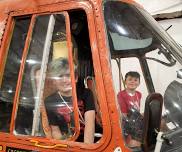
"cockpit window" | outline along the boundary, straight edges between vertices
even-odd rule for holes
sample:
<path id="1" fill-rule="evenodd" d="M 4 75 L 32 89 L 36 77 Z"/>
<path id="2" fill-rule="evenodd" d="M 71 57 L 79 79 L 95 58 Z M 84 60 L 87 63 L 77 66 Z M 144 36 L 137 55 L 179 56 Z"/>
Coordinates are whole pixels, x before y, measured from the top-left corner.
<path id="1" fill-rule="evenodd" d="M 123 2 L 120 6 L 120 2 L 114 1 L 116 2 L 109 2 L 109 1 L 105 3 L 104 8 L 104 12 L 105 18 L 109 18 L 106 20 L 106 24 L 111 43 L 113 43 L 113 51 L 124 50 L 136 49 L 145 48 L 151 45 L 154 38 L 151 32 L 143 20 L 137 12 L 137 10 L 133 7 Z"/>
<path id="2" fill-rule="evenodd" d="M 10 126 L 11 117 L 12 109 L 12 105 L 15 94 L 18 77 L 18 75 L 20 68 L 20 64 L 21 64 L 20 60 L 22 57 L 23 50 L 23 46 L 25 45 L 26 36 L 28 32 L 28 29 L 30 22 L 31 17 L 28 17 L 24 18 L 16 18 L 15 21 L 14 30 L 12 36 L 12 40 L 10 44 L 8 53 L 7 58 L 7 64 L 5 64 L 4 73 L 4 74 L 2 77 L 2 82 L 0 85 L 0 108 L 1 114 L 0 122 L 1 120 L 0 127 L 0 131 L 5 132 L 9 132 Z"/>
<path id="3" fill-rule="evenodd" d="M 152 20 L 149 16 L 144 10 L 137 7 L 131 4 L 130 5 L 126 3 L 118 1 L 105 1 L 104 4 L 104 13 L 105 21 L 108 37 L 110 49 L 113 55 L 117 55 L 122 54 L 123 56 L 127 53 L 128 53 L 132 54 L 137 52 L 137 55 L 141 55 L 151 50 L 158 49 L 156 48 L 161 48 L 161 41 L 163 44 L 163 48 L 170 50 L 170 52 L 178 58 L 176 53 L 170 49 L 175 49 L 178 53 L 177 49 L 178 47 L 180 49 L 170 37 L 164 32 L 161 31 L 165 31 L 156 25 L 155 21 Z M 167 45 L 171 43 L 173 47 L 173 48 L 169 45 Z"/>
<path id="4" fill-rule="evenodd" d="M 7 40 L 10 42 L 10 48 L 4 51 L 8 54 L 3 60 L 5 64 L 0 67 L 3 72 L 0 76 L 2 79 L 0 86 L 0 123 L 0 131 L 15 135 L 16 136 L 30 136 L 35 137 L 40 136 L 46 138 L 50 138 L 60 140 L 70 140 L 79 142 L 92 143 L 97 142 L 102 136 L 102 124 L 100 106 L 98 101 L 96 85 L 89 34 L 86 11 L 79 9 L 66 12 L 67 11 L 47 14 L 34 14 L 29 17 L 25 16 L 17 17 L 12 17 L 15 24 L 13 31 L 12 38 Z"/>

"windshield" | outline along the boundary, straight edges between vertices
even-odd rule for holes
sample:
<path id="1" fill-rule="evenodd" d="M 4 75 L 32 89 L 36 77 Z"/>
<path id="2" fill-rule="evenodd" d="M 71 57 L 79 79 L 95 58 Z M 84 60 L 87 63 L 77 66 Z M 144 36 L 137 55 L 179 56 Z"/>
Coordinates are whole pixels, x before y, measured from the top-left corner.
<path id="1" fill-rule="evenodd" d="M 104 13 L 108 37 L 109 39 L 109 43 L 111 50 L 113 54 L 117 54 L 127 52 L 128 54 L 128 50 L 130 53 L 134 51 L 136 54 L 136 52 L 142 54 L 153 49 L 160 48 L 162 43 L 176 58 L 182 59 L 181 58 L 181 49 L 175 42 L 162 28 L 158 26 L 155 20 L 145 11 L 141 8 L 133 5 L 129 5 L 126 3 L 122 3 L 119 1 L 107 1 L 106 3 L 105 1 Z M 180 56 L 178 54 L 179 52 Z"/>
<path id="2" fill-rule="evenodd" d="M 125 141 L 127 146 L 131 147 L 130 142 L 132 139 L 138 142 L 135 146 L 141 145 L 143 136 L 135 133 L 142 130 L 142 125 L 136 124 L 136 119 L 140 119 L 140 123 L 144 121 L 145 115 L 144 115 L 146 108 L 146 101 L 148 100 L 148 96 L 154 93 L 158 93 L 162 95 L 164 104 L 162 104 L 162 113 L 161 124 L 158 131 L 168 132 L 176 130 L 182 127 L 182 123 L 181 119 L 182 113 L 182 95 L 181 91 L 182 83 L 182 74 L 181 76 L 182 68 L 182 50 L 168 34 L 158 24 L 146 11 L 139 7 L 119 1 L 108 1 L 108 0 L 103 3 L 103 7 L 108 44 L 110 53 L 113 81 L 118 107 L 122 114 L 123 122 L 122 128 Z M 135 117 L 130 115 L 133 112 L 130 111 L 133 106 L 135 111 L 139 113 L 135 113 Z M 135 123 L 127 123 L 131 120 L 135 119 Z"/>

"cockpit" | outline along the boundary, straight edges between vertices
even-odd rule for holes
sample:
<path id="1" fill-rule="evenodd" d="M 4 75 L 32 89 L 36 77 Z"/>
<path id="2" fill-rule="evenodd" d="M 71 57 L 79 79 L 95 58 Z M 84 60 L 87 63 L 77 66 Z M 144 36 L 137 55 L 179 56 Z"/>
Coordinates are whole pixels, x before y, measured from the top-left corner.
<path id="1" fill-rule="evenodd" d="M 12 31 L 10 37 L 5 37 L 4 44 L 8 44 L 3 51 L 5 56 L 0 67 L 1 72 L 0 79 L 0 133 L 5 134 L 25 140 L 30 138 L 39 141 L 45 145 L 50 141 L 56 145 L 53 149 L 62 142 L 67 144 L 60 148 L 70 147 L 77 150 L 77 146 L 83 145 L 83 149 L 79 147 L 82 151 L 88 148 L 99 148 L 100 151 L 118 146 L 119 148 L 128 149 L 132 151 L 143 151 L 147 152 L 154 149 L 156 145 L 158 132 L 162 132 L 165 136 L 164 143 L 171 140 L 180 141 L 182 123 L 181 119 L 182 113 L 182 54 L 181 47 L 177 45 L 165 31 L 164 29 L 160 28 L 152 17 L 139 6 L 122 1 L 112 0 L 103 0 L 102 4 L 90 5 L 87 9 L 87 3 L 92 3 L 92 1 L 74 1 L 78 6 L 71 8 L 66 1 L 65 8 L 58 7 L 54 4 L 50 4 L 52 8 L 51 12 L 46 0 L 45 9 L 39 10 L 25 11 L 14 13 L 10 20 L 7 29 Z M 95 130 L 93 145 L 90 146 L 82 144 L 78 139 L 85 121 L 79 108 L 83 105 L 78 102 L 80 98 L 79 93 L 83 93 L 83 88 L 92 91 L 95 109 Z M 70 81 L 72 85 L 59 85 L 71 92 L 71 98 L 63 97 L 64 102 L 58 105 L 44 102 L 47 97 L 58 89 L 58 82 L 65 79 Z M 58 140 L 48 140 L 49 136 L 50 127 L 49 123 L 60 123 L 61 128 L 63 118 L 67 123 L 66 134 Z M 122 111 L 122 106 L 119 101 L 118 94 L 123 91 L 128 89 L 126 84 L 131 80 L 130 88 L 136 89 L 136 97 L 133 90 L 124 94 L 128 96 L 128 101 L 132 101 L 134 106 L 130 109 L 128 113 Z M 69 64 L 67 73 L 60 73 L 64 68 L 52 73 L 57 74 L 50 77 L 49 68 L 50 63 L 60 57 L 66 58 Z M 59 114 L 65 113 L 63 116 L 57 117 L 51 113 L 45 113 L 54 106 L 63 108 L 58 108 Z M 170 144 L 163 144 L 162 149 L 163 152 L 171 149 Z M 31 143 L 37 146 L 35 141 L 29 141 L 27 145 Z M 101 12 L 96 8 L 101 5 Z M 60 7 L 64 1 L 59 1 Z M 128 72 L 131 72 L 129 76 L 129 81 L 127 76 Z M 180 142 L 174 145 L 180 147 Z M 125 147 L 122 145 L 124 140 Z M 53 82 L 55 79 L 57 83 Z"/>
<path id="2" fill-rule="evenodd" d="M 158 117 L 161 117 L 160 127 L 156 128 L 156 135 L 152 137 L 155 139 L 157 136 L 157 132 L 161 131 L 165 133 L 181 130 L 181 123 L 180 119 L 182 102 L 181 97 L 181 89 L 182 81 L 180 76 L 182 59 L 181 56 L 181 48 L 171 39 L 169 35 L 165 33 L 163 29 L 156 26 L 156 21 L 152 18 L 142 9 L 133 5 L 128 5 L 127 3 L 116 1 L 106 1 L 103 5 L 108 44 L 110 51 L 110 59 L 112 70 L 113 84 L 114 84 L 116 99 L 119 103 L 118 94 L 123 90 L 127 90 L 126 86 L 125 75 L 130 71 L 137 71 L 140 75 L 140 84 L 137 89 L 141 92 L 142 96 L 141 98 L 139 111 L 133 112 L 133 117 L 129 112 L 127 119 L 126 127 L 123 128 L 124 137 L 126 131 L 135 128 L 134 132 L 140 131 L 137 121 L 144 124 L 146 106 L 148 97 L 150 94 L 157 93 L 162 94 L 163 102 L 161 110 L 162 110 Z M 130 147 L 126 137 L 125 142 L 128 147 Z M 123 115 L 121 111 L 122 118 L 126 120 L 125 115 Z M 145 132 L 143 135 L 145 140 Z M 165 147 L 162 151 L 166 151 Z M 160 107 L 160 103 L 159 105 L 155 107 Z"/>

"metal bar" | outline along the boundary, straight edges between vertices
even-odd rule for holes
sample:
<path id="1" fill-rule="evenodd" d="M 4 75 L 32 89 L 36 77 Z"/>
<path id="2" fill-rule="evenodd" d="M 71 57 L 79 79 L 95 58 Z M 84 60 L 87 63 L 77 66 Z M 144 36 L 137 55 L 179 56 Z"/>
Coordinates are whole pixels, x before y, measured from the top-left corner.
<path id="1" fill-rule="evenodd" d="M 53 32 L 55 23 L 55 19 L 53 15 L 50 15 L 48 27 L 43 51 L 43 55 L 41 67 L 39 83 L 38 84 L 36 100 L 35 104 L 34 113 L 32 129 L 32 136 L 35 136 L 39 129 L 40 115 L 40 107 L 43 95 L 44 83 L 46 82 L 41 80 L 45 80 L 47 66 L 50 49 L 52 37 Z"/>

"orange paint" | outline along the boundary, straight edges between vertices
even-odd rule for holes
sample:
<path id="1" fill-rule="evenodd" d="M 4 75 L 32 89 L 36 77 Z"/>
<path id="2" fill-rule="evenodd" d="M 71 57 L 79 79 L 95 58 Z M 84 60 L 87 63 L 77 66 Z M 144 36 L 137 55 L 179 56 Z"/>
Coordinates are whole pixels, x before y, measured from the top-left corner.
<path id="1" fill-rule="evenodd" d="M 98 91 L 98 102 L 99 102 L 102 115 L 103 136 L 99 142 L 94 144 L 85 144 L 77 142 L 71 141 L 63 141 L 41 137 L 34 137 L 28 136 L 14 135 L 13 133 L 18 105 L 19 101 L 18 100 L 21 87 L 22 83 L 22 79 L 24 70 L 24 65 L 28 51 L 30 38 L 31 36 L 32 30 L 30 27 L 28 34 L 25 44 L 16 89 L 15 96 L 13 102 L 14 103 L 11 118 L 10 132 L 6 133 L 0 132 L 0 143 L 1 147 L 10 147 L 20 149 L 32 150 L 44 152 L 56 151 L 54 152 L 63 151 L 85 151 L 87 152 L 92 151 L 113 152 L 117 147 L 121 148 L 123 152 L 129 152 L 128 148 L 124 144 L 124 139 L 122 138 L 121 129 L 119 122 L 119 115 L 117 111 L 114 90 L 112 80 L 110 65 L 108 57 L 109 55 L 107 45 L 104 20 L 102 9 L 102 0 L 12 0 L 0 0 L 0 31 L 2 36 L 0 38 L 0 87 L 2 80 L 3 74 L 8 52 L 9 45 L 14 25 L 14 21 L 13 18 L 32 15 L 36 16 L 38 14 L 48 14 L 51 12 L 61 12 L 73 10 L 77 9 L 81 9 L 85 11 L 87 16 L 88 27 L 90 43 L 92 54 L 94 70 L 95 74 L 96 88 Z M 130 4 L 135 5 L 135 1 L 126 0 L 122 1 Z M 68 39 L 68 45 L 71 49 L 71 35 L 69 34 Z M 71 51 L 69 49 L 69 58 L 72 58 Z M 68 28 L 70 24 L 69 21 L 65 22 Z M 72 66 L 71 71 L 73 76 L 74 71 Z M 31 22 L 33 27 L 34 21 L 34 17 Z M 66 29 L 68 33 L 70 34 L 70 29 Z M 73 77 L 72 84 L 76 82 Z M 0 148 L 0 152 L 1 151 L 6 149 Z M 78 106 L 75 102 L 73 106 Z M 78 119 L 78 115 L 74 118 Z M 76 126 L 80 126 L 77 123 Z M 64 16 L 68 17 L 67 14 Z M 72 62 L 72 59 L 69 60 Z M 76 133 L 79 133 L 77 130 Z M 77 137 L 77 134 L 74 136 Z"/>

